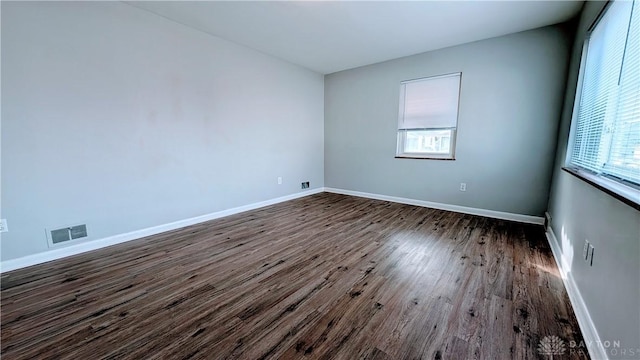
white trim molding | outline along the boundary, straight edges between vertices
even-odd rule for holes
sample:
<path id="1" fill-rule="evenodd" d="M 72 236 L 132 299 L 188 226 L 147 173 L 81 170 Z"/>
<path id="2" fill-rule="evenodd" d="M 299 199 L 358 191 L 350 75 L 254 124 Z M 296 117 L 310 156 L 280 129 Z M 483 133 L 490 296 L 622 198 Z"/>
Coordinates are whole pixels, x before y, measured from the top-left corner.
<path id="1" fill-rule="evenodd" d="M 204 222 L 240 213 L 279 203 L 315 194 L 323 192 L 325 188 L 317 188 L 264 201 L 237 207 L 156 226 L 91 241 L 84 242 L 39 253 L 15 259 L 7 260 L 0 263 L 0 273 L 18 269 L 51 261 L 126 242 Z"/>
<path id="2" fill-rule="evenodd" d="M 580 328 L 585 344 L 594 344 L 587 347 L 591 359 L 608 360 L 608 356 L 604 347 L 600 346 L 601 342 L 596 327 L 592 320 L 588 310 L 570 270 L 570 265 L 563 255 L 553 229 L 549 226 L 547 229 L 546 235 L 552 251 L 555 260 L 560 272 L 564 285 L 566 289 Z"/>
<path id="3" fill-rule="evenodd" d="M 441 203 L 405 198 L 369 193 L 348 190 L 333 188 L 325 188 L 326 192 L 367 198 L 405 204 L 431 208 L 455 212 L 482 216 L 499 219 L 508 220 L 525 223 L 544 225 L 544 218 L 535 216 L 496 211 Z"/>
<path id="4" fill-rule="evenodd" d="M 283 202 L 323 192 L 327 192 L 393 202 L 469 214 L 533 224 L 544 224 L 544 218 L 540 217 L 467 207 L 405 198 L 332 188 L 320 188 L 314 189 L 229 209 L 139 230 L 95 240 L 78 243 L 15 259 L 0 262 L 0 273 L 43 263 L 134 240 L 149 236 L 232 215 Z"/>

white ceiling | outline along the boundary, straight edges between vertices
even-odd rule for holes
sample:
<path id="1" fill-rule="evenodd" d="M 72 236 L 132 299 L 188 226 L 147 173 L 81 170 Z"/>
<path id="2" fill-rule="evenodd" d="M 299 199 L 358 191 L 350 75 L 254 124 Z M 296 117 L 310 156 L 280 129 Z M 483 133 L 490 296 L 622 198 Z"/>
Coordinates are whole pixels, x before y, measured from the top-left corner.
<path id="1" fill-rule="evenodd" d="M 135 1 L 128 3 L 194 28 L 324 74 L 330 73 L 441 48 L 535 28 L 566 21 L 578 13 L 582 6 L 582 1 L 355 1 L 348 2 L 328 1 Z"/>

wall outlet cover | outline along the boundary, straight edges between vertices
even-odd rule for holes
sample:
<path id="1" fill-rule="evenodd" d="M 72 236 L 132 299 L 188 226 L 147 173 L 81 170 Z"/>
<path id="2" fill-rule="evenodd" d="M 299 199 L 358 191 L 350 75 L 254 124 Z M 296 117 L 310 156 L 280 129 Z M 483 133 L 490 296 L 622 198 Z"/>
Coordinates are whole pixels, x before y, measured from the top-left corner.
<path id="1" fill-rule="evenodd" d="M 7 219 L 0 219 L 0 232 L 8 232 L 8 230 Z"/>
<path id="2" fill-rule="evenodd" d="M 586 260 L 588 260 L 589 253 L 589 249 L 590 245 L 588 241 L 589 240 L 585 240 L 585 242 L 583 248 L 583 258 Z"/>

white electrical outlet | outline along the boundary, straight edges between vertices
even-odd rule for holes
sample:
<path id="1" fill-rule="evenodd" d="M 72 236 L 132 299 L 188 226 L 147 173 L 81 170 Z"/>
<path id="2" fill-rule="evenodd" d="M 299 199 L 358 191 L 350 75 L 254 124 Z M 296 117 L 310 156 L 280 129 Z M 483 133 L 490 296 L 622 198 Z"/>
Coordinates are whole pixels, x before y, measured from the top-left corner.
<path id="1" fill-rule="evenodd" d="M 280 184 L 278 185 L 282 184 L 282 177 L 278 177 L 277 180 L 277 184 Z"/>
<path id="2" fill-rule="evenodd" d="M 460 183 L 460 191 L 464 191 L 462 192 L 466 191 L 466 183 Z"/>
<path id="3" fill-rule="evenodd" d="M 8 232 L 8 228 L 7 221 L 6 219 L 0 219 L 0 232 Z"/>
<path id="4" fill-rule="evenodd" d="M 585 238 L 585 242 L 583 248 L 583 258 L 586 260 L 588 260 L 589 255 L 590 243 Z"/>

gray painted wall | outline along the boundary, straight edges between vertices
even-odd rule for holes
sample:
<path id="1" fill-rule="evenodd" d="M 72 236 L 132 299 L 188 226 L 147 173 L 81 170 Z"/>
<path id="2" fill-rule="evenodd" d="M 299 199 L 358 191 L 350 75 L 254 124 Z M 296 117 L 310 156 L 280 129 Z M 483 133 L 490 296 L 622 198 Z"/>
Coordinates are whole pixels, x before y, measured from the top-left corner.
<path id="1" fill-rule="evenodd" d="M 565 163 L 570 125 L 579 71 L 580 59 L 586 32 L 604 6 L 605 2 L 587 2 L 583 11 L 577 32 L 571 60 L 566 94 L 560 127 L 549 207 L 552 218 L 552 227 L 562 250 L 562 258 L 569 266 L 567 270 L 574 279 L 602 341 L 620 341 L 620 350 L 609 349 L 610 358 L 631 359 L 640 359 L 640 212 L 579 179 L 561 170 Z M 581 257 L 585 238 L 595 246 L 593 266 L 589 266 Z M 631 355 L 628 349 L 634 349 L 636 355 Z M 627 349 L 627 353 L 623 355 L 621 349 Z"/>
<path id="2" fill-rule="evenodd" d="M 556 134 L 564 91 L 570 44 L 563 28 L 555 26 L 529 31 L 444 49 L 332 74 L 325 77 L 325 186 L 330 187 L 514 213 L 541 216 L 546 209 L 556 143 Z M 445 74 L 462 71 L 462 79 L 456 157 L 455 161 L 403 159 L 395 159 L 399 85 L 402 80 Z M 467 192 L 459 192 L 460 182 L 467 182 Z"/>
<path id="3" fill-rule="evenodd" d="M 300 180 L 310 180 L 313 188 L 326 186 L 539 216 L 546 209 L 558 116 L 563 99 L 568 43 L 561 27 L 550 27 L 454 47 L 328 75 L 323 102 L 323 79 L 320 75 L 174 23 L 120 3 L 2 3 L 2 140 L 1 212 L 12 231 L 2 234 L 1 260 L 48 251 L 44 229 L 86 221 L 92 240 L 298 192 Z M 565 260 L 603 340 L 620 340 L 623 347 L 640 348 L 640 213 L 559 169 L 564 163 L 583 35 L 604 3 L 586 3 L 574 46 L 557 149 L 549 209 Z M 457 155 L 456 161 L 394 159 L 399 81 L 459 71 L 463 72 Z M 579 258 L 585 237 L 597 247 L 593 268 Z M 467 182 L 468 192 L 458 192 L 459 182 Z M 276 176 L 284 176 L 284 185 L 276 185 Z M 323 105 L 327 112 L 323 140 Z"/>
<path id="4" fill-rule="evenodd" d="M 299 192 L 301 181 L 310 181 L 312 188 L 323 187 L 323 76 L 302 68 L 200 32 L 119 2 L 80 2 L 10 3 L 2 1 L 2 183 L 1 216 L 8 219 L 9 232 L 2 234 L 1 259 L 8 260 L 48 250 L 44 229 L 87 222 L 91 240 L 145 228 Z M 284 184 L 277 185 L 277 176 L 283 176 Z"/>

